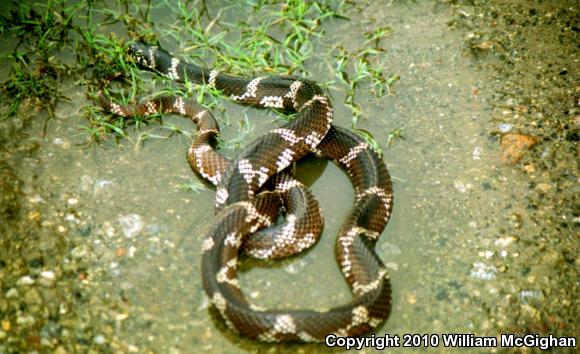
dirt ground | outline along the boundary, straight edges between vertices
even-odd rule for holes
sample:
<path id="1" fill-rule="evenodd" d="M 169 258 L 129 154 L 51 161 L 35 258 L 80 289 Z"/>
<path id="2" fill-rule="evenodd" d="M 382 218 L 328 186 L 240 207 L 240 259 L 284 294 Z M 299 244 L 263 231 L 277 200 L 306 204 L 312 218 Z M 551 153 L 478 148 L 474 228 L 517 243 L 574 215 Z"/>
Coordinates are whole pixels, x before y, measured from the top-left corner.
<path id="1" fill-rule="evenodd" d="M 488 299 L 484 296 L 474 296 L 478 300 L 469 302 L 486 319 L 478 330 L 487 335 L 510 332 L 578 337 L 580 285 L 580 171 L 579 167 L 580 111 L 580 6 L 577 1 L 430 1 L 432 8 L 449 14 L 448 29 L 463 38 L 461 55 L 472 63 L 482 84 L 470 92 L 473 97 L 485 97 L 484 101 L 489 114 L 485 139 L 507 157 L 497 164 L 502 173 L 524 183 L 516 189 L 523 192 L 513 198 L 526 205 L 523 211 L 506 211 L 507 224 L 496 231 L 501 242 L 517 242 L 523 251 L 499 268 L 506 293 L 512 280 L 514 284 L 527 283 L 532 290 L 514 291 L 520 298 L 509 295 Z M 42 181 L 46 167 L 37 163 L 44 143 L 33 137 L 46 128 L 40 116 L 46 119 L 46 112 L 38 111 L 34 101 L 25 101 L 16 116 L 0 121 L 0 353 L 163 352 L 145 339 L 136 346 L 116 335 L 131 307 L 125 295 L 134 290 L 130 284 L 113 296 L 103 288 L 96 286 L 87 292 L 86 276 L 95 270 L 95 263 L 112 262 L 130 252 L 131 248 L 112 244 L 93 244 L 86 241 L 94 233 L 107 233 L 106 229 L 95 230 L 90 218 L 82 214 L 78 195 L 52 192 L 50 186 L 62 182 L 58 176 Z M 143 321 L 128 329 L 138 333 L 150 331 L 149 322 Z M 254 348 L 246 344 L 239 350 L 268 352 L 268 347 Z M 535 349 L 511 348 L 499 352 L 534 352 Z M 165 251 L 163 243 L 159 248 L 149 245 L 150 255 Z M 443 301 L 452 291 L 451 287 L 436 295 Z M 51 142 L 66 150 L 70 140 Z M 71 214 L 79 222 L 69 230 Z M 201 332 L 199 340 L 202 344 L 209 332 Z M 152 229 L 147 231 L 155 238 L 161 231 Z M 413 303 L 414 299 L 408 295 L 401 303 Z M 79 88 L 72 86 L 64 91 L 72 94 Z M 482 189 L 493 189 L 494 185 L 484 182 Z M 86 178 L 92 191 L 97 182 Z M 84 151 L 88 157 L 94 152 L 90 148 Z M 305 351 L 291 346 L 288 351 Z M 99 253 L 99 247 L 113 250 Z M 464 184 L 456 184 L 455 188 L 462 189 Z M 73 129 L 65 133 L 74 137 Z M 420 6 L 405 2 L 404 6 Z"/>

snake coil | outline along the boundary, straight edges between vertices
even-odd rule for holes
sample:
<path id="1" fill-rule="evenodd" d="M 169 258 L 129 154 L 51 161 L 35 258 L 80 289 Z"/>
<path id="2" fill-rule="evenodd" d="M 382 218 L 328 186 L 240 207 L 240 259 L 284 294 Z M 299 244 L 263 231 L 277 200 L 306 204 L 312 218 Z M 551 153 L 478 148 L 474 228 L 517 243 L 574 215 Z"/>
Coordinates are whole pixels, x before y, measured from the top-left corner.
<path id="1" fill-rule="evenodd" d="M 217 221 L 203 242 L 202 269 L 203 286 L 211 302 L 229 327 L 242 335 L 261 341 L 295 341 L 314 342 L 323 341 L 326 335 L 357 336 L 377 328 L 388 316 L 391 306 L 390 284 L 386 268 L 374 250 L 376 242 L 388 221 L 392 210 L 392 187 L 390 177 L 382 158 L 360 137 L 349 130 L 332 125 L 333 109 L 329 99 L 314 82 L 300 78 L 284 76 L 265 76 L 249 79 L 233 76 L 184 62 L 158 47 L 136 42 L 130 48 L 130 54 L 141 66 L 177 81 L 187 81 L 214 87 L 237 103 L 266 108 L 277 108 L 298 113 L 296 119 L 263 135 L 248 145 L 231 161 L 218 154 L 213 147 L 220 128 L 209 111 L 177 96 L 166 96 L 133 105 L 120 106 L 101 95 L 101 105 L 110 112 L 123 116 L 172 113 L 191 118 L 198 127 L 198 133 L 188 153 L 188 160 L 193 170 L 216 186 Z M 252 256 L 264 259 L 281 258 L 295 254 L 313 245 L 322 233 L 323 221 L 319 205 L 308 189 L 293 177 L 287 168 L 309 153 L 332 160 L 348 174 L 355 190 L 354 206 L 340 229 L 336 245 L 336 256 L 339 266 L 353 293 L 352 302 L 323 311 L 307 310 L 266 310 L 251 304 L 241 290 L 235 273 L 240 249 Z M 285 210 L 285 223 L 275 225 L 281 209 Z"/>

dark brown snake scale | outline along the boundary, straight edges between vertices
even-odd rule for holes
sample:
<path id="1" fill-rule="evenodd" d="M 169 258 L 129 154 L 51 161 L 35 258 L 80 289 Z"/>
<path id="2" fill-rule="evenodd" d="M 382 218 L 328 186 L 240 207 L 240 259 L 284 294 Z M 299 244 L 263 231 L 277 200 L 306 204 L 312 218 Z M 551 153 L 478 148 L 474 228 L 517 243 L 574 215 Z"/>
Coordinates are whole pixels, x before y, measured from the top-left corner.
<path id="1" fill-rule="evenodd" d="M 214 151 L 214 143 L 220 129 L 209 111 L 177 96 L 163 96 L 151 101 L 125 106 L 118 105 L 101 95 L 101 105 L 110 112 L 123 116 L 171 113 L 189 117 L 198 126 L 198 133 L 188 153 L 188 161 L 195 172 L 216 186 L 217 219 L 203 243 L 202 274 L 203 286 L 211 302 L 229 327 L 240 334 L 261 341 L 293 341 L 316 342 L 323 341 L 326 335 L 358 336 L 376 329 L 388 316 L 391 306 L 390 284 L 386 268 L 375 252 L 375 244 L 387 223 L 392 209 L 392 189 L 390 177 L 383 161 L 361 137 L 346 129 L 332 125 L 333 111 L 330 101 L 314 82 L 297 77 L 269 76 L 247 79 L 233 76 L 185 63 L 159 48 L 143 43 L 131 45 L 130 54 L 142 66 L 177 81 L 188 81 L 214 87 L 239 104 L 297 112 L 297 117 L 288 124 L 263 135 L 248 145 L 231 162 Z M 265 259 L 282 258 L 296 254 L 316 243 L 322 231 L 323 221 L 319 204 L 307 188 L 294 178 L 288 167 L 309 153 L 335 161 L 349 176 L 355 189 L 354 206 L 340 229 L 336 245 L 336 255 L 339 266 L 353 293 L 352 302 L 326 310 L 277 310 L 263 309 L 250 303 L 241 290 L 235 273 L 240 250 L 254 257 Z M 286 220 L 280 224 L 275 224 L 282 209 Z"/>

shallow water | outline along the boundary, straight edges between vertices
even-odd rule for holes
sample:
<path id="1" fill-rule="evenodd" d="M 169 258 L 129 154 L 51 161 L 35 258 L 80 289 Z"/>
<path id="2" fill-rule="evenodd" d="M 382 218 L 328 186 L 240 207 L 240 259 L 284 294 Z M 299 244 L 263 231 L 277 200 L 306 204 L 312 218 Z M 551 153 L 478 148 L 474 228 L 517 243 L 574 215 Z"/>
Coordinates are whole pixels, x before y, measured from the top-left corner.
<path id="1" fill-rule="evenodd" d="M 471 333 L 496 337 L 499 328 L 517 328 L 516 313 L 489 311 L 495 302 L 529 310 L 532 323 L 535 309 L 545 298 L 535 279 L 547 275 L 540 269 L 515 278 L 505 270 L 521 266 L 518 260 L 528 247 L 511 230 L 533 226 L 517 224 L 526 211 L 528 187 L 521 175 L 499 161 L 497 140 L 489 135 L 491 111 L 485 77 L 465 51 L 465 32 L 451 30 L 448 23 L 456 15 L 453 7 L 435 2 L 391 2 L 350 9 L 350 21 L 336 20 L 326 23 L 322 43 L 339 43 L 346 48 L 356 48 L 361 42 L 360 33 L 370 26 L 392 26 L 392 32 L 383 42 L 389 70 L 402 78 L 394 87 L 396 94 L 379 100 L 370 95 L 357 97 L 365 116 L 356 126 L 371 131 L 379 141 L 394 182 L 394 213 L 376 248 L 391 273 L 394 305 L 390 317 L 375 334 Z M 45 122 L 43 112 L 28 124 L 20 146 L 37 145 L 18 165 L 24 187 L 22 204 L 30 211 L 26 217 L 41 228 L 46 241 L 36 238 L 25 248 L 32 254 L 58 254 L 63 262 L 53 268 L 42 266 L 18 273 L 17 280 L 31 275 L 38 285 L 54 271 L 56 282 L 79 293 L 77 300 L 40 290 L 43 301 L 60 303 L 60 318 L 32 319 L 31 331 L 42 329 L 38 337 L 48 343 L 65 334 L 51 335 L 48 328 L 68 319 L 70 313 L 80 312 L 90 329 L 82 336 L 69 333 L 64 343 L 78 342 L 81 336 L 94 351 L 147 352 L 306 352 L 327 350 L 323 345 L 264 345 L 241 338 L 230 332 L 209 307 L 201 285 L 200 261 L 202 237 L 215 220 L 213 212 L 214 189 L 206 186 L 195 192 L 182 186 L 201 181 L 193 175 L 184 157 L 191 139 L 182 134 L 170 134 L 168 124 L 193 132 L 192 124 L 179 117 L 163 117 L 163 126 L 155 122 L 128 132 L 130 138 L 87 147 L 78 125 L 83 125 L 80 109 L 86 102 L 85 93 L 72 81 L 63 88 L 70 101 L 57 106 L 56 118 Z M 347 178 L 335 165 L 312 158 L 298 165 L 298 175 L 308 182 L 321 203 L 326 223 L 323 237 L 314 249 L 296 258 L 272 264 L 245 262 L 239 275 L 242 288 L 255 304 L 276 308 L 327 307 L 347 302 L 351 295 L 334 259 L 335 234 L 352 204 L 353 193 Z M 231 117 L 249 116 L 255 137 L 274 126 L 272 113 L 225 104 Z M 338 126 L 350 125 L 351 113 L 343 104 L 345 88 L 337 83 L 331 92 Z M 306 62 L 313 78 L 323 81 L 333 79 L 323 64 L 330 59 L 322 57 Z M 28 295 L 32 285 L 4 282 L 2 292 L 17 289 L 8 300 Z M 404 136 L 387 145 L 388 132 L 401 127 Z M 224 129 L 225 138 L 237 135 L 237 119 Z M 234 17 L 239 9 L 232 5 L 223 14 L 224 18 Z M 172 50 L 171 37 L 160 38 Z M 449 351 L 440 344 L 436 351 Z M 159 137 L 145 139 L 147 133 Z M 26 326 L 26 318 L 17 325 Z"/>

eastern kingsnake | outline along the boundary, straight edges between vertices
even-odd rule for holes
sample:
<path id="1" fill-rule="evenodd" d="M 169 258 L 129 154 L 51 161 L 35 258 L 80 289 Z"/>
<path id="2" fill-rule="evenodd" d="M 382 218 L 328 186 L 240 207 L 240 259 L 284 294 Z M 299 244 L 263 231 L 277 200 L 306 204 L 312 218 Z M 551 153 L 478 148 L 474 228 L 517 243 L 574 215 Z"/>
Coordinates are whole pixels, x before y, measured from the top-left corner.
<path id="1" fill-rule="evenodd" d="M 373 330 L 388 317 L 391 305 L 390 284 L 386 269 L 374 250 L 376 242 L 387 223 L 392 209 L 392 188 L 389 174 L 383 161 L 362 138 L 348 130 L 332 125 L 333 111 L 330 101 L 314 82 L 297 77 L 271 76 L 248 79 L 232 76 L 183 62 L 161 49 L 147 44 L 137 43 L 130 46 L 130 55 L 143 67 L 178 81 L 188 81 L 216 88 L 236 102 L 242 104 L 297 112 L 297 117 L 283 127 L 268 132 L 245 147 L 233 160 L 229 161 L 214 151 L 214 142 L 220 130 L 211 113 L 177 96 L 166 96 L 133 105 L 120 106 L 101 95 L 101 106 L 115 114 L 125 116 L 161 113 L 172 113 L 189 117 L 198 125 L 198 133 L 188 153 L 188 160 L 193 170 L 217 187 L 216 199 L 217 221 L 203 242 L 202 271 L 203 286 L 211 302 L 230 328 L 245 336 L 262 341 L 323 341 L 325 336 L 332 333 L 341 336 L 357 336 Z M 355 189 L 355 205 L 340 229 L 336 247 L 336 256 L 341 270 L 354 294 L 350 303 L 324 311 L 308 310 L 266 310 L 250 304 L 240 289 L 236 275 L 237 258 L 241 248 L 252 256 L 265 259 L 280 258 L 295 254 L 314 244 L 322 231 L 323 223 L 319 205 L 312 195 L 288 170 L 293 163 L 312 152 L 321 157 L 333 160 L 348 174 Z M 285 222 L 274 226 L 281 210 L 285 210 Z"/>

